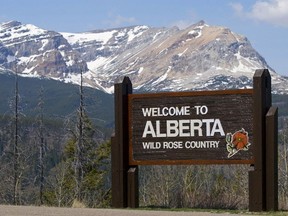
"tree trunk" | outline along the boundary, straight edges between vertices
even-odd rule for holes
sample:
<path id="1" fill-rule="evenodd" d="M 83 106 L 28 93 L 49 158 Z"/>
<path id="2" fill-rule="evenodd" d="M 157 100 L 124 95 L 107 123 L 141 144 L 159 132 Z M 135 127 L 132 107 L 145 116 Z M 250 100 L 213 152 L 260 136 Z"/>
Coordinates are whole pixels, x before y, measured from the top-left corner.
<path id="1" fill-rule="evenodd" d="M 13 154 L 14 158 L 13 163 L 13 171 L 14 175 L 13 186 L 13 203 L 14 205 L 18 205 L 19 203 L 19 197 L 18 199 L 19 191 L 19 155 L 18 136 L 18 123 L 19 119 L 18 112 L 19 92 L 18 87 L 18 73 L 16 69 L 15 80 L 15 107 L 14 114 L 15 126 L 14 131 L 14 147 Z"/>

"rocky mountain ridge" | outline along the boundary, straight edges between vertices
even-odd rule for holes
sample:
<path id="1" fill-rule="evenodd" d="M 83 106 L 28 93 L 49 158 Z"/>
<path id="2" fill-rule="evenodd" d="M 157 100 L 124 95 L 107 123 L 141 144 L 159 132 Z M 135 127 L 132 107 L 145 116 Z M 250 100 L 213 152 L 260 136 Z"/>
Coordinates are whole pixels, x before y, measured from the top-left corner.
<path id="1" fill-rule="evenodd" d="M 22 24 L 16 21 L 0 24 L 0 70 L 16 71 L 21 75 L 35 77 L 46 77 L 67 82 L 80 83 L 80 73 L 83 73 L 85 85 L 113 94 L 114 82 L 121 82 L 124 76 L 129 76 L 135 89 L 139 91 L 177 91 L 219 89 L 234 88 L 250 88 L 252 84 L 252 78 L 256 69 L 267 68 L 271 71 L 273 90 L 278 93 L 288 93 L 288 80 L 274 72 L 269 66 L 265 60 L 251 45 L 247 38 L 233 32 L 228 28 L 216 26 L 209 26 L 203 20 L 182 30 L 175 27 L 171 28 L 154 28 L 146 26 L 135 26 L 123 28 L 77 33 L 65 33 L 45 30 L 30 24 Z"/>

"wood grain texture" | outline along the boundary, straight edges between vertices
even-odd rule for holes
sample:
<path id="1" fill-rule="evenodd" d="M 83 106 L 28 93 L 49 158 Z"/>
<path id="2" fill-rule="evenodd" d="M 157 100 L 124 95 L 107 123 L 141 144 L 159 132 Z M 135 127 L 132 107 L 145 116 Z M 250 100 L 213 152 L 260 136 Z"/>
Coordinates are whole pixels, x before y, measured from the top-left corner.
<path id="1" fill-rule="evenodd" d="M 161 93 L 151 94 L 133 94 L 129 95 L 129 165 L 174 164 L 236 164 L 240 163 L 247 164 L 253 164 L 254 160 L 252 152 L 253 146 L 253 90 L 249 89 L 243 90 L 233 90 L 215 91 L 193 92 Z M 213 136 L 207 136 L 206 132 L 207 128 L 203 126 L 203 136 L 198 135 L 187 137 L 154 137 L 148 136 L 144 139 L 142 136 L 147 121 L 151 121 L 155 129 L 156 127 L 155 122 L 160 121 L 160 129 L 161 133 L 166 133 L 166 120 L 182 120 L 184 119 L 188 120 L 199 119 L 219 119 L 225 133 L 224 136 L 217 133 Z M 249 133 L 249 141 L 251 144 L 248 151 L 240 151 L 231 158 L 227 157 L 228 153 L 226 147 L 226 133 L 234 133 L 242 129 L 243 128 Z M 159 108 L 160 110 L 164 107 L 182 107 L 184 106 L 190 106 L 190 111 L 189 115 L 172 116 L 144 116 L 142 112 L 142 108 Z M 218 148 L 185 148 L 185 142 L 200 142 L 207 141 L 219 142 Z M 164 142 L 183 142 L 183 148 L 169 149 L 163 147 Z M 161 148 L 157 149 L 143 149 L 143 142 L 161 143 Z M 200 113 L 197 115 L 195 106 L 202 106 L 204 105 L 208 107 L 208 112 L 204 115 Z"/>

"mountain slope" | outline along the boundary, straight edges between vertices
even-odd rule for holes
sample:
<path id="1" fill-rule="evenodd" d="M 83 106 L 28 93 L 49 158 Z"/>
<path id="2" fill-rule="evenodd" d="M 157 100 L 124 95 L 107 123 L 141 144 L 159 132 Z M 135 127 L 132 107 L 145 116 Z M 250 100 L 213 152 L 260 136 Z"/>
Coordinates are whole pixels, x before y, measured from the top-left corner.
<path id="1" fill-rule="evenodd" d="M 42 77 L 40 76 L 58 78 L 65 77 L 65 73 L 79 74 L 81 69 L 87 70 L 86 64 L 82 61 L 79 53 L 74 51 L 64 37 L 59 33 L 42 29 L 30 24 L 22 24 L 16 21 L 12 21 L 1 25 L 0 26 L 0 48 L 1 52 L 0 57 L 0 62 L 1 66 L 7 69 L 20 72 L 22 75 Z"/>
<path id="2" fill-rule="evenodd" d="M 43 94 L 44 110 L 43 110 L 45 118 L 58 119 L 64 120 L 68 116 L 76 113 L 76 112 L 79 107 L 79 86 L 65 83 L 49 79 L 42 79 L 26 77 L 18 77 L 19 93 L 19 108 L 21 113 L 26 116 L 34 116 L 39 115 L 38 105 L 40 98 L 40 92 L 43 88 Z M 110 127 L 114 121 L 114 113 L 113 109 L 114 105 L 113 96 L 93 88 L 85 87 L 84 90 L 84 102 L 88 115 L 93 121 L 93 122 L 99 126 Z M 13 111 L 13 107 L 12 103 L 15 97 L 15 75 L 10 73 L 0 74 L 0 114 L 12 115 Z"/>
<path id="3" fill-rule="evenodd" d="M 81 71 L 86 85 L 112 94 L 115 82 L 121 82 L 124 76 L 129 76 L 135 89 L 139 91 L 180 91 L 206 89 L 243 88 L 251 88 L 253 75 L 256 69 L 267 68 L 271 71 L 273 88 L 275 93 L 288 93 L 288 80 L 273 71 L 262 56 L 253 48 L 247 38 L 233 32 L 226 27 L 210 26 L 202 21 L 182 30 L 175 28 L 153 28 L 146 26 L 134 26 L 130 27 L 81 33 L 60 33 L 44 30 L 32 25 L 24 25 L 16 21 L 0 24 L 0 67 L 13 71 L 17 69 L 22 75 L 54 78 L 66 82 L 79 83 Z"/>

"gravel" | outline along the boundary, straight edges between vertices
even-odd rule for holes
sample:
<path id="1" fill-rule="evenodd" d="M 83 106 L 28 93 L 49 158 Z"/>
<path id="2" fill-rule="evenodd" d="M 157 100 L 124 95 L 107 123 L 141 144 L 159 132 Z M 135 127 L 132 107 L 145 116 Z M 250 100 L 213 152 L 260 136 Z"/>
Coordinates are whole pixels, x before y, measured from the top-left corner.
<path id="1" fill-rule="evenodd" d="M 238 214 L 208 212 L 178 211 L 143 210 L 125 209 L 100 209 L 78 208 L 66 208 L 48 207 L 22 206 L 0 205 L 0 215 L 3 216 L 219 216 L 223 215 L 230 216 L 235 216 L 252 215 L 248 213 Z"/>

